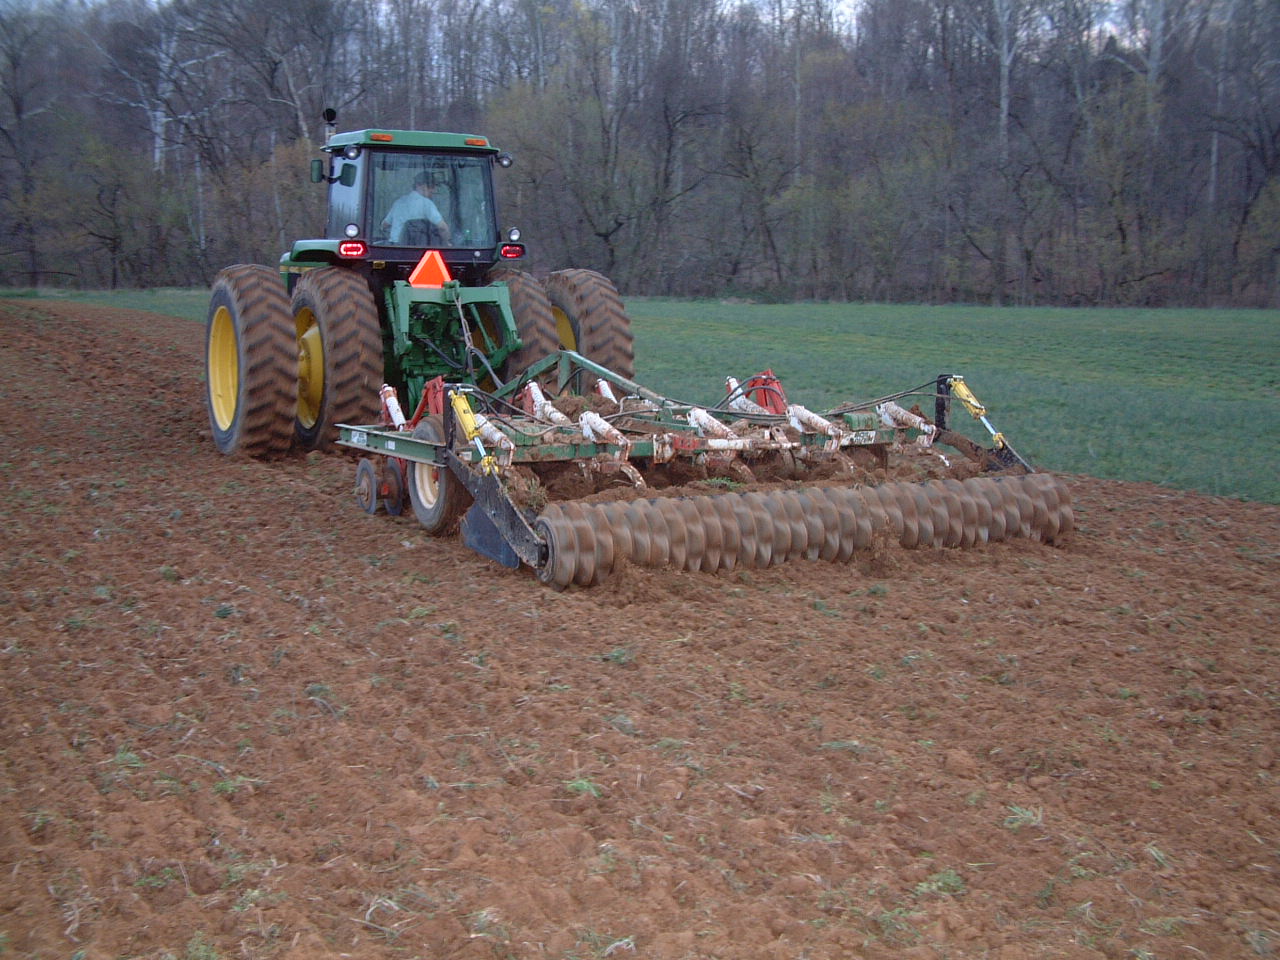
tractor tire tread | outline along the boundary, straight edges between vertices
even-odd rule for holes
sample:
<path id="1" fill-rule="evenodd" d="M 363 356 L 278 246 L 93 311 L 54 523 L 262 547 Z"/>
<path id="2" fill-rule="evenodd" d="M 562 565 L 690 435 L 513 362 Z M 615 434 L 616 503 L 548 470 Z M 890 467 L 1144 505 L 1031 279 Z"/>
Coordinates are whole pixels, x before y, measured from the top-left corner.
<path id="1" fill-rule="evenodd" d="M 287 453 L 292 443 L 296 374 L 296 349 L 293 337 L 289 301 L 277 271 L 270 267 L 256 264 L 239 264 L 226 267 L 215 277 L 212 299 L 216 302 L 220 294 L 227 296 L 242 343 L 240 377 L 243 382 L 244 411 L 238 410 L 231 429 L 232 441 L 226 452 L 240 452 L 254 458 L 267 459 Z"/>
<path id="2" fill-rule="evenodd" d="M 487 279 L 490 283 L 502 281 L 507 284 L 511 308 L 522 347 L 506 359 L 504 376 L 508 379 L 518 375 L 534 363 L 559 349 L 550 303 L 539 282 L 527 272 L 498 266 L 488 272 Z"/>
<path id="3" fill-rule="evenodd" d="M 553 272 L 547 278 L 545 285 L 549 299 L 563 307 L 571 305 L 579 323 L 578 353 L 628 379 L 635 377 L 634 336 L 621 298 L 612 282 L 601 273 L 587 269 L 575 268 Z"/>
<path id="4" fill-rule="evenodd" d="M 300 295 L 314 297 L 313 309 L 317 315 L 327 310 L 326 318 L 320 321 L 325 339 L 325 397 L 320 421 L 309 435 L 299 433 L 304 444 L 320 450 L 328 447 L 337 438 L 336 423 L 362 424 L 375 422 L 380 410 L 379 390 L 384 378 L 382 337 L 377 309 L 367 282 L 359 273 L 340 267 L 324 267 L 307 272 L 300 278 L 294 294 L 295 305 Z"/>

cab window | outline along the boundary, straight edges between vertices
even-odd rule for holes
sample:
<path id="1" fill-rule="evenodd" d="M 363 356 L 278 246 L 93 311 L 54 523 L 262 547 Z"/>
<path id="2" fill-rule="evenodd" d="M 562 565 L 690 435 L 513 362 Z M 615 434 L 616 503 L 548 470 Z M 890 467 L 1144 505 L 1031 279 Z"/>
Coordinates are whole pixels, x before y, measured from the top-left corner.
<path id="1" fill-rule="evenodd" d="M 487 157 L 476 157 L 384 151 L 372 155 L 370 192 L 371 202 L 369 233 L 376 243 L 413 247 L 493 247 L 497 244 L 489 185 L 489 161 Z M 443 225 L 433 222 L 437 214 Z"/>

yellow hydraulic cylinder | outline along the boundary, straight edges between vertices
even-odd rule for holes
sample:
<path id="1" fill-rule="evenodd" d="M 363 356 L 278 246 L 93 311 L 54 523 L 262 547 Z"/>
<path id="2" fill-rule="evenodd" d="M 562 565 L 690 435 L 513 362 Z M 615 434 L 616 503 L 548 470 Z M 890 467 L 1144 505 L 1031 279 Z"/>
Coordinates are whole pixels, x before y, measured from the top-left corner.
<path id="1" fill-rule="evenodd" d="M 475 414 L 466 395 L 458 391 L 450 391 L 449 397 L 455 416 L 467 439 L 475 448 L 480 457 L 480 467 L 483 474 L 494 474 L 497 470 L 497 460 L 486 451 L 480 435 L 481 431 Z"/>
<path id="2" fill-rule="evenodd" d="M 962 377 L 953 377 L 948 380 L 948 385 L 953 395 L 957 397 L 969 411 L 974 418 L 979 420 L 987 429 L 991 435 L 993 442 L 997 448 L 1003 448 L 1007 445 L 1003 434 L 996 430 L 986 416 L 987 410 L 968 387 Z"/>

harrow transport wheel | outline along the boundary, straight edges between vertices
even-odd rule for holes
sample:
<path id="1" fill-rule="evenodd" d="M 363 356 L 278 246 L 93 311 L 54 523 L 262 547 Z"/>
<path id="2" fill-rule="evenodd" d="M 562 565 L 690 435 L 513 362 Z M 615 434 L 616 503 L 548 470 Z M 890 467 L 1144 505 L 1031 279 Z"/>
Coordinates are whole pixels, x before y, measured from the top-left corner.
<path id="1" fill-rule="evenodd" d="M 428 534 L 435 536 L 445 536 L 452 533 L 462 515 L 473 501 L 470 494 L 447 467 L 412 462 L 408 462 L 407 481 L 410 502 L 415 515 Z M 429 416 L 423 418 L 413 432 L 413 438 L 437 444 L 444 444 L 444 429 L 439 417 Z"/>
<path id="2" fill-rule="evenodd" d="M 377 310 L 367 283 L 360 274 L 342 267 L 323 267 L 303 273 L 294 290 L 292 304 L 298 358 L 296 436 L 307 449 L 325 449 L 336 437 L 336 423 L 362 424 L 374 422 L 379 414 L 379 388 L 383 381 L 383 348 Z"/>
<path id="3" fill-rule="evenodd" d="M 362 457 L 357 464 L 354 492 L 356 504 L 365 512 L 372 515 L 377 513 L 379 498 L 379 485 L 378 472 L 372 460 Z"/>
<path id="4" fill-rule="evenodd" d="M 212 286 L 206 345 L 206 397 L 213 441 L 223 454 L 241 452 L 254 457 L 267 457 L 287 451 L 293 439 L 295 352 L 288 300 L 276 270 L 260 265 L 235 265 L 220 271 Z"/>
<path id="5" fill-rule="evenodd" d="M 538 360 L 559 349 L 552 307 L 540 283 L 528 273 L 508 268 L 498 267 L 489 271 L 486 279 L 491 283 L 501 281 L 507 284 L 512 312 L 522 347 L 507 359 L 502 374 L 507 379 L 514 377 Z"/>
<path id="6" fill-rule="evenodd" d="M 399 461 L 389 457 L 384 459 L 381 475 L 382 485 L 381 489 L 384 493 L 382 503 L 388 514 L 394 516 L 399 516 L 403 513 L 406 490 L 401 466 Z"/>
<path id="7" fill-rule="evenodd" d="M 627 378 L 634 378 L 634 340 L 629 321 L 615 287 L 607 278 L 597 272 L 583 269 L 571 269 L 551 273 L 543 283 L 552 309 L 556 334 L 561 345 Z"/>

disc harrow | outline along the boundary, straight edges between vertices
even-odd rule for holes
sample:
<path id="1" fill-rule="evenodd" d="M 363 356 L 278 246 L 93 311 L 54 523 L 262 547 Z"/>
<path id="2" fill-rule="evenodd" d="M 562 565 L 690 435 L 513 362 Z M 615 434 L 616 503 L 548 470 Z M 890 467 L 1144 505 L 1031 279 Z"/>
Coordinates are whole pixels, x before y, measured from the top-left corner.
<path id="1" fill-rule="evenodd" d="M 538 572 L 540 580 L 558 589 L 602 583 L 625 560 L 635 565 L 709 572 L 766 567 L 797 559 L 847 562 L 879 543 L 894 542 L 905 548 L 959 548 L 1023 537 L 1054 545 L 1066 541 L 1075 526 L 1069 491 L 1060 479 L 1043 474 L 940 480 L 919 484 L 894 482 L 874 487 L 815 487 L 774 491 L 585 504 L 577 502 L 550 504 L 537 519 L 535 529 L 547 543 L 548 559 Z"/>
<path id="2" fill-rule="evenodd" d="M 341 426 L 341 443 L 391 458 L 380 476 L 407 482 L 385 484 L 365 460 L 356 499 L 372 513 L 382 499 L 392 514 L 404 505 L 390 501 L 409 490 L 415 515 L 432 536 L 452 533 L 460 516 L 464 543 L 511 568 L 526 564 L 554 589 L 600 584 L 622 564 L 709 572 L 771 566 L 794 560 L 845 562 L 884 543 L 907 548 L 961 548 L 1020 537 L 1057 545 L 1070 536 L 1074 523 L 1069 494 L 1061 480 L 1033 471 L 996 431 L 961 377 L 943 375 L 923 388 L 817 413 L 788 401 L 776 377 L 767 371 L 742 384 L 728 377 L 722 402 L 706 407 L 670 400 L 570 351 L 559 351 L 491 392 L 438 380 L 428 384 L 413 418 L 405 418 L 390 387 L 382 390 L 383 422 L 372 426 Z M 954 396 L 989 430 L 996 444 L 988 450 L 948 428 L 949 400 Z M 682 495 L 681 482 L 712 479 L 740 493 Z M 915 392 L 935 399 L 935 419 L 897 403 Z M 901 473 L 928 478 L 921 482 L 892 481 L 891 456 Z M 964 454 L 955 463 L 937 447 L 943 443 Z M 575 393 L 574 383 L 592 385 L 590 397 Z"/>

